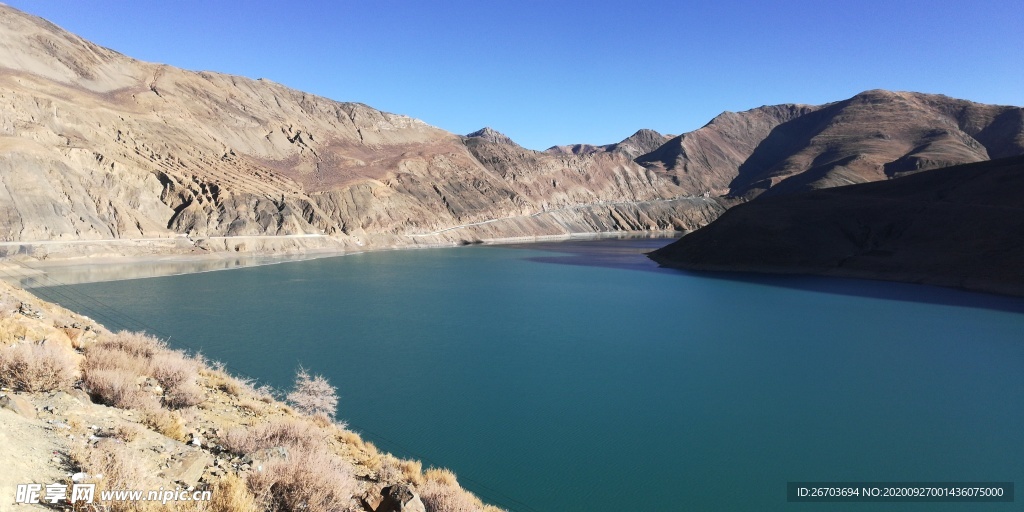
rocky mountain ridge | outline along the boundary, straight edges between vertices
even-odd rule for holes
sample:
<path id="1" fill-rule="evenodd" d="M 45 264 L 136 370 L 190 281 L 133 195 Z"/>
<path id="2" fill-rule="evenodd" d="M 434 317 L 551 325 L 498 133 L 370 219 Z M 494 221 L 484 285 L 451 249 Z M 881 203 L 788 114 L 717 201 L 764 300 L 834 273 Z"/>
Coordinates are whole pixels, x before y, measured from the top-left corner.
<path id="1" fill-rule="evenodd" d="M 759 195 L 884 179 L 909 172 L 1024 152 L 1021 108 L 983 105 L 934 95 L 872 91 L 824 106 L 780 105 L 721 115 L 700 129 L 673 138 L 645 129 L 616 144 L 562 146 L 539 152 L 525 149 L 490 127 L 462 137 L 405 116 L 381 112 L 363 104 L 338 102 L 284 87 L 273 82 L 141 62 L 83 40 L 39 18 L 0 5 L 0 249 L 0 255 L 20 254 L 35 258 L 83 254 L 117 255 L 131 252 L 124 243 L 103 250 L 103 244 L 139 239 L 149 244 L 134 246 L 142 252 L 255 251 L 448 244 L 619 231 L 690 231 L 713 221 L 730 205 Z"/>

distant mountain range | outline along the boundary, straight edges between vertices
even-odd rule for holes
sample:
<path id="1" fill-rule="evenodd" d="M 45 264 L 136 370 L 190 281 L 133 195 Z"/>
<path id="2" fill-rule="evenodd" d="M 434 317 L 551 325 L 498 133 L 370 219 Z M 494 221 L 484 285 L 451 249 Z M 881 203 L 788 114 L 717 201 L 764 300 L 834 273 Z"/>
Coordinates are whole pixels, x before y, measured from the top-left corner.
<path id="1" fill-rule="evenodd" d="M 847 100 L 819 106 L 780 105 L 722 114 L 699 130 L 672 137 L 645 129 L 616 144 L 558 146 L 542 152 L 528 150 L 490 128 L 461 137 L 408 117 L 382 112 L 362 104 L 336 102 L 266 81 L 142 62 L 84 40 L 41 19 L 0 5 L 0 241 L 111 240 L 187 236 L 201 250 L 253 250 L 467 243 L 483 240 L 619 231 L 689 231 L 710 223 L 732 205 L 754 198 L 891 178 L 928 169 L 1024 154 L 1024 111 L 1018 107 L 984 105 L 937 95 L 868 91 Z"/>

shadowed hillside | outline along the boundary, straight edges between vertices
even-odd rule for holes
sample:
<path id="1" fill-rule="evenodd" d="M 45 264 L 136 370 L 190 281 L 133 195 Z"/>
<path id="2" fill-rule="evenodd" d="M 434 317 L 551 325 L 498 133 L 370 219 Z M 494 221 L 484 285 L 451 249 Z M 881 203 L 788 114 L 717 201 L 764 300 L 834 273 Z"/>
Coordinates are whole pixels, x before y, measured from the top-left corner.
<path id="1" fill-rule="evenodd" d="M 923 172 L 892 181 L 856 185 L 760 199 L 731 209 L 715 222 L 650 255 L 662 265 L 695 270 L 738 271 L 813 274 L 914 282 L 1024 296 L 1024 181 L 1024 157 L 1017 157 L 957 166 Z"/>

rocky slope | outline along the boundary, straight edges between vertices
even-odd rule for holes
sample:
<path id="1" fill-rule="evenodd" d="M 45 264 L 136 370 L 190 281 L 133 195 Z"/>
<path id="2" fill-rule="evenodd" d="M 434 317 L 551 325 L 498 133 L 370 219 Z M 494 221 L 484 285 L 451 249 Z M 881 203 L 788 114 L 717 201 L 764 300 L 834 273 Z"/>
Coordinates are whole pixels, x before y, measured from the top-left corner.
<path id="1" fill-rule="evenodd" d="M 194 239 L 218 236 L 324 234 L 329 240 L 302 239 L 304 244 L 416 243 L 408 237 L 422 237 L 424 242 L 617 230 L 693 228 L 707 222 L 722 210 L 714 201 L 686 198 L 691 194 L 632 162 L 628 155 L 555 157 L 521 148 L 503 136 L 483 132 L 462 138 L 408 117 L 384 113 L 361 104 L 341 103 L 293 90 L 271 82 L 139 62 L 76 37 L 47 22 L 5 6 L 0 8 L 0 182 L 0 239 L 8 241 L 156 238 L 187 234 Z M 509 220 L 439 233 L 448 228 L 498 219 Z"/>
<path id="2" fill-rule="evenodd" d="M 650 255 L 664 265 L 687 269 L 812 274 L 913 282 L 1024 296 L 1024 242 L 1024 157 L 1018 156 L 993 161 L 956 166 L 919 173 L 896 180 L 847 186 L 760 199 L 733 208 L 713 223 Z"/>
<path id="3" fill-rule="evenodd" d="M 325 512 L 337 510 L 371 512 L 462 510 L 484 512 L 500 512 L 460 487 L 454 474 L 442 469 L 423 470 L 421 462 L 399 459 L 382 452 L 328 416 L 310 415 L 279 401 L 248 381 L 238 379 L 200 357 L 192 357 L 170 349 L 151 337 L 133 333 L 112 333 L 90 319 L 38 299 L 25 291 L 0 282 L 0 439 L 4 447 L 0 454 L 0 510 L 83 510 L 67 503 L 72 483 L 94 483 L 97 487 L 92 508 L 115 511 L 192 511 L 249 512 L 261 510 Z M 209 491 L 209 502 L 100 500 L 104 490 L 168 490 Z M 43 485 L 65 484 L 64 498 L 53 504 L 16 505 L 18 484 Z"/>
<path id="4" fill-rule="evenodd" d="M 490 128 L 462 137 L 407 117 L 386 113 L 361 104 L 332 101 L 266 81 L 141 62 L 93 44 L 36 17 L 0 5 L 0 255 L 22 254 L 31 257 L 139 253 L 277 250 L 464 243 L 483 240 L 615 231 L 690 230 L 707 224 L 735 202 L 768 190 L 786 191 L 881 179 L 903 172 L 1024 153 L 1021 108 L 981 105 L 934 95 L 873 91 L 825 106 L 780 105 L 720 115 L 703 128 L 674 138 L 643 129 L 618 144 L 561 146 L 542 152 L 528 150 Z"/>

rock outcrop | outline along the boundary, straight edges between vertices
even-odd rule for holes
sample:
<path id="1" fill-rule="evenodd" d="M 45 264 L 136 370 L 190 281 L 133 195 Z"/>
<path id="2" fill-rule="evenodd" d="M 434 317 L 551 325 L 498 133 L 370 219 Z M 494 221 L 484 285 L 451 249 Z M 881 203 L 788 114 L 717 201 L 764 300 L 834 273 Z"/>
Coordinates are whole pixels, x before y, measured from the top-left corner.
<path id="1" fill-rule="evenodd" d="M 1024 296 L 1024 272 L 1020 269 L 1024 256 L 1024 157 L 1019 156 L 994 161 L 962 165 L 914 174 L 897 180 L 847 186 L 774 197 L 766 197 L 732 208 L 716 221 L 651 254 L 652 258 L 666 266 L 700 270 L 811 274 L 913 282 Z"/>

